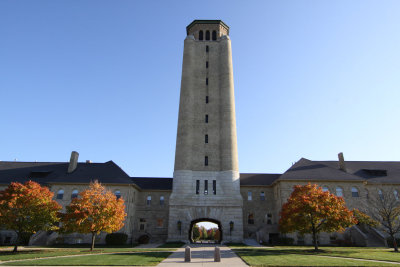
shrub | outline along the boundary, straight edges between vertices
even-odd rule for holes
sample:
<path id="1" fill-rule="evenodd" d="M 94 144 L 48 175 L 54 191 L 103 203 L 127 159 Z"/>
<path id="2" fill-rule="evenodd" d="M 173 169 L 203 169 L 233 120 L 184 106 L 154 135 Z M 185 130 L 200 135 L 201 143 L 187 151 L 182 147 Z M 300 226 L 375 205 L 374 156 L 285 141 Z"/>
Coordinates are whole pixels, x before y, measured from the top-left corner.
<path id="1" fill-rule="evenodd" d="M 331 243 L 333 245 L 341 247 L 351 247 L 356 245 L 350 240 L 346 238 L 344 239 L 340 239 L 332 240 Z"/>
<path id="2" fill-rule="evenodd" d="M 270 238 L 270 243 L 274 245 L 293 245 L 294 241 L 294 239 L 289 237 L 279 237 L 271 239 Z"/>
<path id="3" fill-rule="evenodd" d="M 148 244 L 150 240 L 150 237 L 147 235 L 143 235 L 139 237 L 138 242 L 140 244 Z"/>
<path id="4" fill-rule="evenodd" d="M 19 243 L 20 245 L 24 245 L 25 246 L 29 245 L 30 238 L 32 235 L 31 233 L 23 232 L 21 234 L 20 232 Z"/>
<path id="5" fill-rule="evenodd" d="M 110 233 L 112 234 L 107 234 L 105 240 L 107 245 L 125 245 L 127 241 L 128 235 L 124 233 Z"/>
<path id="6" fill-rule="evenodd" d="M 391 237 L 389 237 L 385 240 L 387 241 L 387 245 L 391 248 L 393 248 L 393 241 Z M 396 241 L 399 247 L 400 242 L 400 238 L 396 238 Z"/>

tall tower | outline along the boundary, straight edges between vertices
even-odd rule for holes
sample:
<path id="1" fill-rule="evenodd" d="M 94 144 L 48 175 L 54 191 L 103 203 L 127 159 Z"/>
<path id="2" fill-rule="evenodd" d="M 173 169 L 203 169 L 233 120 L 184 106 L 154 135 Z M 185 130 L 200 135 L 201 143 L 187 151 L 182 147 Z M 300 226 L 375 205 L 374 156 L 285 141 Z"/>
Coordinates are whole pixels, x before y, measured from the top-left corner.
<path id="1" fill-rule="evenodd" d="M 223 22 L 219 20 L 194 20 L 187 28 L 187 36 L 184 42 L 184 46 L 180 100 L 173 187 L 169 205 L 170 209 L 169 214 L 168 241 L 178 240 L 187 241 L 191 225 L 198 220 L 205 219 L 219 223 L 222 229 L 222 241 L 242 241 L 243 236 L 242 203 L 239 178 L 234 93 L 231 46 L 229 35 L 229 27 Z"/>

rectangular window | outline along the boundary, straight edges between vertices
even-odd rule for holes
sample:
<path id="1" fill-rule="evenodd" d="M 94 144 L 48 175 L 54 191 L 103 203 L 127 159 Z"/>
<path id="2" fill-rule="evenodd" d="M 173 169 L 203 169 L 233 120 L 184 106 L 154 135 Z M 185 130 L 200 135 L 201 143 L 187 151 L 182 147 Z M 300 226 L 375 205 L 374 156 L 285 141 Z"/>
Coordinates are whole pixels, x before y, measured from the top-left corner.
<path id="1" fill-rule="evenodd" d="M 206 78 L 206 85 L 208 85 L 208 78 Z"/>
<path id="2" fill-rule="evenodd" d="M 248 201 L 251 201 L 252 199 L 252 192 L 250 191 L 248 191 Z"/>
<path id="3" fill-rule="evenodd" d="M 205 116 L 205 123 L 208 123 L 209 120 L 208 115 L 207 113 Z"/>
<path id="4" fill-rule="evenodd" d="M 265 201 L 265 194 L 266 193 L 262 192 L 260 194 L 260 199 L 261 201 Z"/>
<path id="5" fill-rule="evenodd" d="M 140 221 L 139 226 L 140 231 L 144 231 L 145 229 L 146 219 L 142 218 L 140 218 L 139 223 Z"/>
<path id="6" fill-rule="evenodd" d="M 205 143 L 208 143 L 208 134 L 206 134 L 205 137 Z"/>
<path id="7" fill-rule="evenodd" d="M 206 61 L 206 68 L 208 68 L 209 64 L 208 65 L 208 61 Z"/>
<path id="8" fill-rule="evenodd" d="M 209 52 L 209 46 L 207 44 L 206 48 L 206 52 Z"/>
<path id="9" fill-rule="evenodd" d="M 267 224 L 272 224 L 272 214 L 267 214 Z"/>
<path id="10" fill-rule="evenodd" d="M 205 156 L 205 160 L 204 165 L 207 166 L 208 166 L 208 156 Z"/>
<path id="11" fill-rule="evenodd" d="M 254 224 L 254 216 L 251 212 L 248 216 L 248 224 Z"/>
<path id="12" fill-rule="evenodd" d="M 213 180 L 213 194 L 216 195 L 216 180 Z"/>
<path id="13" fill-rule="evenodd" d="M 209 102 L 209 98 L 210 97 L 206 96 L 206 104 L 210 103 Z"/>
<path id="14" fill-rule="evenodd" d="M 205 180 L 204 183 L 204 194 L 207 195 L 208 193 L 208 180 Z"/>
<path id="15" fill-rule="evenodd" d="M 163 219 L 157 219 L 157 226 L 158 228 L 162 228 L 163 226 Z"/>
<path id="16" fill-rule="evenodd" d="M 200 188 L 200 180 L 196 180 L 196 194 L 199 194 Z"/>

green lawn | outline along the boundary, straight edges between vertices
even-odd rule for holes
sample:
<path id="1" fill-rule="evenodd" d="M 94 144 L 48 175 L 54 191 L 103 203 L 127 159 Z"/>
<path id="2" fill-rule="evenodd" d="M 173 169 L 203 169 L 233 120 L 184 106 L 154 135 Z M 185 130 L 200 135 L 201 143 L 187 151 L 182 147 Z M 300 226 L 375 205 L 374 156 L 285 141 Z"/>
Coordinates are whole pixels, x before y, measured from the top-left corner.
<path id="1" fill-rule="evenodd" d="M 382 248 L 370 248 L 348 247 L 321 247 L 322 252 L 314 253 L 313 251 L 313 247 L 279 246 L 271 248 L 253 248 L 242 246 L 232 246 L 231 248 L 245 261 L 252 266 L 285 265 L 345 265 L 350 266 L 359 265 L 384 265 L 384 263 L 361 261 L 336 258 L 316 257 L 312 255 L 343 257 L 388 261 L 400 262 L 400 253 L 396 253 L 392 252 L 392 249 Z"/>
<path id="2" fill-rule="evenodd" d="M 237 254 L 248 264 L 252 266 L 379 266 L 385 266 L 389 265 L 393 266 L 393 264 L 388 264 L 372 262 L 332 258 L 318 257 L 307 255 L 292 254 L 288 254 L 274 253 L 272 251 L 268 253 L 256 253 L 238 252 Z"/>
<path id="3" fill-rule="evenodd" d="M 96 254 L 105 253 L 109 253 L 116 252 L 114 253 L 123 252 L 164 252 L 176 250 L 172 248 L 148 248 L 144 249 L 136 248 L 97 248 L 92 252 L 87 248 L 69 248 L 57 249 L 41 248 L 29 250 L 22 250 L 16 253 L 12 253 L 12 247 L 9 251 L 0 250 L 0 261 L 18 260 L 29 259 L 34 259 L 39 258 L 60 256 L 73 255 Z"/>
<path id="4" fill-rule="evenodd" d="M 62 266 L 63 265 L 77 265 L 81 266 L 90 265 L 134 265 L 139 266 L 143 265 L 154 266 L 156 265 L 171 254 L 171 252 L 139 252 L 137 253 L 130 253 L 106 254 L 90 255 L 86 256 L 68 257 L 47 259 L 29 260 L 20 261 L 4 263 L 4 264 L 9 265 L 33 265 L 37 266 L 56 265 Z"/>

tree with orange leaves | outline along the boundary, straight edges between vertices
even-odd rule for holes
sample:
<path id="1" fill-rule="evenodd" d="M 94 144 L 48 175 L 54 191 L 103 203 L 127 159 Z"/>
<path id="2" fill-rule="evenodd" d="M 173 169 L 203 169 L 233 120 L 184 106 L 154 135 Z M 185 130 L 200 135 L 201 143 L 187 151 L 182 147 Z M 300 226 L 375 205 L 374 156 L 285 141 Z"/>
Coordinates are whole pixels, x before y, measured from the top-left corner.
<path id="1" fill-rule="evenodd" d="M 17 240 L 13 252 L 17 252 L 17 249 L 21 234 L 26 233 L 32 234 L 41 230 L 54 230 L 58 228 L 54 225 L 58 220 L 58 212 L 62 207 L 57 202 L 52 199 L 54 194 L 47 188 L 35 182 L 28 181 L 23 184 L 16 182 L 11 183 L 4 191 L 0 191 L 0 225 L 3 225 L 7 229 L 15 231 L 17 235 Z"/>
<path id="2" fill-rule="evenodd" d="M 66 212 L 63 216 L 63 232 L 75 232 L 92 234 L 91 251 L 94 249 L 95 237 L 103 231 L 109 233 L 117 231 L 123 227 L 126 215 L 124 201 L 122 198 L 117 198 L 112 192 L 107 190 L 97 181 L 91 183 L 88 189 L 80 193 L 78 198 L 74 198 L 71 203 L 71 204 L 66 207 Z"/>
<path id="3" fill-rule="evenodd" d="M 324 192 L 317 184 L 310 184 L 302 186 L 300 185 L 295 186 L 294 190 L 288 200 L 282 207 L 280 215 L 279 227 L 281 232 L 286 233 L 298 231 L 301 234 L 312 233 L 315 251 L 318 251 L 317 234 L 321 232 L 327 232 L 344 231 L 344 229 L 358 222 L 357 221 L 352 211 L 348 210 L 342 197 L 338 197 L 328 191 Z"/>

